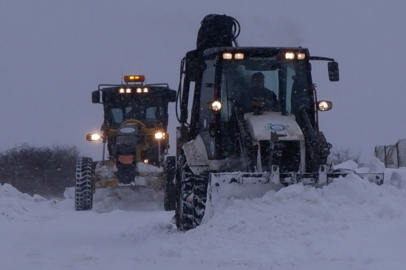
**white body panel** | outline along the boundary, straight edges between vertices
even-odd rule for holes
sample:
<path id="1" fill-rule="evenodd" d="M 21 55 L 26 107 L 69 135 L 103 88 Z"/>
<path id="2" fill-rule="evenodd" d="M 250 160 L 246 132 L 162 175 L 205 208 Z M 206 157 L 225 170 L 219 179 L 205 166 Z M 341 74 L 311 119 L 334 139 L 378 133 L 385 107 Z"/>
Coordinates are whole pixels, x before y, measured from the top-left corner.
<path id="1" fill-rule="evenodd" d="M 254 115 L 254 113 L 246 113 L 244 116 L 246 122 L 251 136 L 254 142 L 258 143 L 262 140 L 271 140 L 271 133 L 273 132 L 277 134 L 280 141 L 300 141 L 300 171 L 304 172 L 305 168 L 305 137 L 295 119 L 295 115 L 283 115 L 279 112 L 272 112 L 266 111 L 259 115 Z M 262 171 L 261 164 L 258 163 L 257 166 L 260 171 Z"/>
<path id="2" fill-rule="evenodd" d="M 270 140 L 270 136 L 271 132 L 276 132 L 279 136 L 279 140 L 295 140 L 304 141 L 304 136 L 298 124 L 296 123 L 294 115 L 283 115 L 279 112 L 269 112 L 267 111 L 260 115 L 255 115 L 252 113 L 245 113 L 244 118 L 247 123 L 249 128 L 250 134 L 254 141 L 266 140 Z"/>

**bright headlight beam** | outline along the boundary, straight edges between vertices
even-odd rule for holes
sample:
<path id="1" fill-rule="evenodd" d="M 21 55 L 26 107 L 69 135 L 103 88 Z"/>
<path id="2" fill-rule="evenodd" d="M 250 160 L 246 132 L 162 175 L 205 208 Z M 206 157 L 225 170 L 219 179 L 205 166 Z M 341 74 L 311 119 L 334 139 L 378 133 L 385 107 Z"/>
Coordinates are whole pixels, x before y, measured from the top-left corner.
<path id="1" fill-rule="evenodd" d="M 219 111 L 222 107 L 222 105 L 220 101 L 213 101 L 211 105 L 213 111 Z"/>
<path id="2" fill-rule="evenodd" d="M 332 109 L 333 105 L 332 102 L 328 101 L 319 101 L 317 105 L 318 105 L 318 110 L 321 111 L 327 111 L 331 109 Z"/>
<path id="3" fill-rule="evenodd" d="M 94 133 L 96 134 L 92 134 L 91 136 L 91 140 L 96 141 L 101 139 L 101 138 L 100 134 Z"/>
<path id="4" fill-rule="evenodd" d="M 96 133 L 91 133 L 93 134 L 87 134 L 86 136 L 86 140 L 91 142 L 95 141 L 99 141 L 102 137 L 100 134 Z"/>
<path id="5" fill-rule="evenodd" d="M 164 137 L 164 133 L 162 132 L 156 132 L 155 135 L 155 139 L 158 139 L 159 140 L 163 138 Z"/>

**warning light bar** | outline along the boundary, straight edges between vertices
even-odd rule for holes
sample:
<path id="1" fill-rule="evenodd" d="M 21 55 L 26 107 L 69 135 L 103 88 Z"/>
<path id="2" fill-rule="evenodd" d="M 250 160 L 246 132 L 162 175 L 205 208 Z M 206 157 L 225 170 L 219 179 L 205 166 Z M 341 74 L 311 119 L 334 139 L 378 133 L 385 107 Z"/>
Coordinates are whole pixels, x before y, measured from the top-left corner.
<path id="1" fill-rule="evenodd" d="M 145 80 L 145 76 L 143 75 L 125 75 L 124 78 L 124 80 L 126 83 L 131 82 L 144 82 Z"/>

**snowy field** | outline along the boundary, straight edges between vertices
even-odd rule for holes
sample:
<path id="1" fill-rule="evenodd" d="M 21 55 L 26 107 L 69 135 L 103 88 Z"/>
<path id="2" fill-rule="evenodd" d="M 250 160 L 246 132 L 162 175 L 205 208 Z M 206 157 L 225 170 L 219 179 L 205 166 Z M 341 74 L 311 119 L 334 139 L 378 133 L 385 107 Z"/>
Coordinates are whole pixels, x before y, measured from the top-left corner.
<path id="1" fill-rule="evenodd" d="M 266 193 L 264 197 L 251 200 L 235 200 L 223 212 L 219 212 L 205 224 L 186 233 L 177 231 L 171 221 L 174 212 L 164 212 L 161 206 L 162 194 L 124 190 L 108 195 L 107 190 L 98 191 L 95 195 L 94 210 L 85 212 L 75 212 L 71 188 L 66 191 L 64 200 L 46 200 L 41 197 L 24 195 L 8 184 L 0 186 L 0 261 L 2 270 L 17 269 L 41 269 L 46 270 L 69 269 L 103 270 L 118 269 L 142 269 L 147 270 L 178 269 L 251 269 L 316 269 L 397 270 L 406 269 L 406 212 L 406 168 L 396 170 L 385 170 L 385 185 L 378 186 L 353 175 L 338 179 L 328 186 L 321 188 L 305 187 L 301 185 L 295 185 Z"/>

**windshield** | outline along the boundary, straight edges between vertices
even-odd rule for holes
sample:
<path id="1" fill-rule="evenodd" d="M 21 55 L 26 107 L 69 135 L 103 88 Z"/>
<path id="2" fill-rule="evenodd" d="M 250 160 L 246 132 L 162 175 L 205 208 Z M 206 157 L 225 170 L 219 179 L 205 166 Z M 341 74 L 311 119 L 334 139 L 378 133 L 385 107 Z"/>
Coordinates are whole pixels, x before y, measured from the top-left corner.
<path id="1" fill-rule="evenodd" d="M 300 103 L 309 103 L 312 98 L 312 92 L 307 77 L 306 66 L 306 62 L 295 62 L 291 61 L 279 62 L 274 58 L 268 57 L 255 57 L 242 60 L 223 61 L 222 66 L 221 89 L 221 100 L 224 107 L 222 118 L 224 122 L 231 114 L 232 107 L 236 106 L 241 108 L 246 112 L 254 111 L 255 106 L 261 106 L 262 110 L 280 111 L 282 110 L 289 113 L 295 113 L 300 106 L 297 101 L 299 95 L 306 96 L 306 98 L 301 100 Z"/>
<path id="2" fill-rule="evenodd" d="M 152 98 L 143 99 L 131 98 L 127 98 L 123 99 L 120 95 L 115 98 L 113 97 L 109 99 L 109 102 L 104 103 L 105 115 L 105 121 L 108 126 L 113 129 L 117 129 L 123 121 L 130 119 L 136 119 L 141 121 L 148 127 L 154 127 L 161 124 L 166 127 L 168 120 L 167 108 L 167 104 L 161 104 L 163 103 L 158 97 Z"/>
<path id="3" fill-rule="evenodd" d="M 111 128 L 115 129 L 119 127 L 121 123 L 125 120 L 132 119 L 136 119 L 142 121 L 148 127 L 154 127 L 158 122 L 165 121 L 166 116 L 164 108 L 159 106 L 150 106 L 152 107 L 144 106 L 126 106 L 122 107 L 113 107 L 109 109 L 111 117 Z"/>

